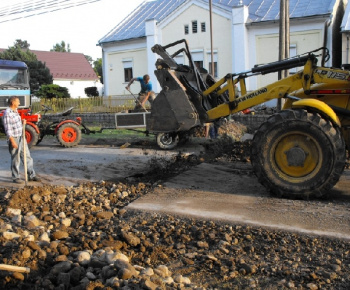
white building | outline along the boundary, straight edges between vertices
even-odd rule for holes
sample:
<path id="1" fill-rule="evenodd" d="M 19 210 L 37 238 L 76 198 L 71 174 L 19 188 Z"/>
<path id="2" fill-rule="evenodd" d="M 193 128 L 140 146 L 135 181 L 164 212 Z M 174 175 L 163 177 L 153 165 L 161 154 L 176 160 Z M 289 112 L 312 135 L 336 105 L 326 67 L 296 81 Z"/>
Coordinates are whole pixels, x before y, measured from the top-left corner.
<path id="1" fill-rule="evenodd" d="M 154 91 L 159 92 L 161 89 L 153 73 L 158 56 L 151 51 L 152 46 L 156 44 L 166 45 L 181 39 L 187 39 L 194 61 L 210 71 L 211 52 L 209 0 L 155 0 L 146 1 L 139 6 L 127 17 L 98 42 L 102 49 L 105 92 L 106 96 L 128 94 L 125 87 L 131 77 L 141 76 L 146 73 L 150 74 Z M 215 77 L 220 78 L 229 73 L 237 73 L 250 70 L 254 65 L 270 62 L 277 61 L 279 54 L 279 23 L 280 1 L 272 0 L 212 0 L 213 46 L 213 55 L 215 67 Z M 290 0 L 290 56 L 296 56 L 325 46 L 331 51 L 331 58 L 326 65 L 339 67 L 341 63 L 341 40 L 340 27 L 347 0 Z M 248 90 L 253 90 L 277 80 L 277 73 L 249 78 L 247 85 Z M 131 87 L 134 93 L 138 93 L 139 87 L 135 85 Z M 177 63 L 185 62 L 181 57 L 177 57 Z"/>

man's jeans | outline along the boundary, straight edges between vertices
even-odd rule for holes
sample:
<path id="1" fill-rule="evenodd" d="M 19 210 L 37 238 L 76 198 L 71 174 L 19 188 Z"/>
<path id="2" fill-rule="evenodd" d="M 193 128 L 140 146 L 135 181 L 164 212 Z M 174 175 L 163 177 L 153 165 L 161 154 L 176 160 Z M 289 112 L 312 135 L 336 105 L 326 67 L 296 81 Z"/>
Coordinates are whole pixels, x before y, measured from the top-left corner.
<path id="1" fill-rule="evenodd" d="M 11 166 L 12 176 L 13 180 L 21 178 L 20 177 L 19 171 L 20 167 L 20 162 L 21 160 L 23 165 L 24 163 L 24 159 L 23 144 L 22 140 L 23 140 L 22 136 L 20 137 L 16 137 L 14 138 L 16 143 L 18 144 L 18 148 L 16 149 L 12 147 L 11 142 L 9 142 L 9 151 L 11 155 Z M 28 147 L 27 142 L 25 142 L 26 150 L 27 170 L 28 178 L 30 179 L 34 177 L 36 175 L 33 166 L 33 160 L 30 155 L 30 152 Z"/>

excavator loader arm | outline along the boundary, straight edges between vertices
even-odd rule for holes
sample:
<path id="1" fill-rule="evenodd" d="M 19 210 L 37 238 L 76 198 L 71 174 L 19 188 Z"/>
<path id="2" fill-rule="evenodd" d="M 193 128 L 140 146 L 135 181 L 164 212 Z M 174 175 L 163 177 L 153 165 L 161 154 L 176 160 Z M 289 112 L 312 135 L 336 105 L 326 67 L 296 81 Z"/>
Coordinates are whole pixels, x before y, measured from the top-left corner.
<path id="1" fill-rule="evenodd" d="M 264 65 L 255 66 L 251 71 L 235 74 L 228 74 L 223 78 L 216 82 L 213 78 L 205 69 L 197 68 L 190 53 L 187 41 L 183 39 L 164 46 L 158 44 L 152 47 L 152 51 L 162 57 L 157 60 L 155 74 L 160 84 L 162 89 L 153 103 L 150 119 L 147 125 L 147 130 L 155 132 L 185 132 L 193 128 L 251 107 L 273 99 L 284 97 L 289 93 L 302 88 L 308 92 L 312 81 L 312 70 L 317 58 L 312 54 L 307 55 Z M 274 83 L 253 92 L 246 92 L 245 78 L 259 74 L 265 74 L 288 68 L 296 67 L 304 64 L 304 70 L 286 79 Z M 182 53 L 187 57 L 187 64 L 178 64 L 174 58 Z M 235 89 L 239 83 L 242 95 L 238 96 Z M 179 49 L 174 49 L 179 45 L 184 45 Z M 176 50 L 169 54 L 169 49 Z"/>

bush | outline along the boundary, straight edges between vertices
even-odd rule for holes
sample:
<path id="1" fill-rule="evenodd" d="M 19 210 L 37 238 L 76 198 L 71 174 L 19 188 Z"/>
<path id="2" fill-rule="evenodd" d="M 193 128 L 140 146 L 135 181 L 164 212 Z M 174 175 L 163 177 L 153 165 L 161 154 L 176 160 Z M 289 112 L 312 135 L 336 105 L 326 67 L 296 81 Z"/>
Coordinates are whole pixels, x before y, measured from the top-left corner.
<path id="1" fill-rule="evenodd" d="M 42 85 L 38 91 L 36 92 L 36 96 L 40 98 L 45 98 L 49 99 L 56 98 L 69 98 L 71 97 L 66 87 L 62 87 L 58 85 L 54 84 L 50 84 L 48 85 Z"/>
<path id="2" fill-rule="evenodd" d="M 99 95 L 99 91 L 98 93 L 97 87 L 86 87 L 84 90 L 86 95 L 89 97 L 98 97 Z"/>

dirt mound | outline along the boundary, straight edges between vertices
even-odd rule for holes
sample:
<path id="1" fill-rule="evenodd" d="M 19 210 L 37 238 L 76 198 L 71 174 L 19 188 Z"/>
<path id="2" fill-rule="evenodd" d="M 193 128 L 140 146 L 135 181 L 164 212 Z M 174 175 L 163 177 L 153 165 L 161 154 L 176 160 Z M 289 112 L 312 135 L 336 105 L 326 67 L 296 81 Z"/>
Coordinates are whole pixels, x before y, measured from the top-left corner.
<path id="1" fill-rule="evenodd" d="M 221 122 L 220 121 L 220 126 L 218 128 L 218 132 L 219 136 L 227 136 L 231 137 L 234 141 L 239 141 L 240 139 L 248 130 L 246 126 L 240 123 L 233 120 L 226 120 Z M 202 137 L 202 138 L 206 136 L 206 128 L 207 127 L 203 126 L 202 127 L 198 127 L 194 129 L 193 136 L 196 137 Z M 209 126 L 214 126 L 214 124 L 209 124 Z"/>
<path id="2" fill-rule="evenodd" d="M 226 136 L 225 135 L 230 137 L 235 141 L 239 141 L 241 138 L 248 130 L 246 126 L 238 122 L 231 120 L 222 123 L 218 130 L 219 135 L 224 136 Z"/>

